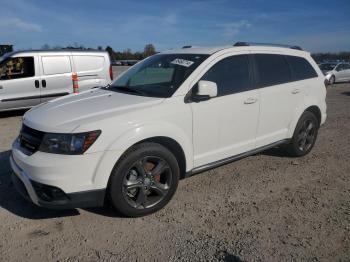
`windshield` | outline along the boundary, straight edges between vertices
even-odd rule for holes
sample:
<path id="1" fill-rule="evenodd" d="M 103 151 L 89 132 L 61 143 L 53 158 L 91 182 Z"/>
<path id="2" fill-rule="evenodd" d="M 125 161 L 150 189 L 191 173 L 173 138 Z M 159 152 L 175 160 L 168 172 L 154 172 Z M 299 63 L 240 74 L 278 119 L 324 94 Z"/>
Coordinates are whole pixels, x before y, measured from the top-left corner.
<path id="1" fill-rule="evenodd" d="M 336 64 L 329 63 L 326 63 L 322 64 L 319 66 L 321 70 L 325 71 L 329 71 L 333 70 L 336 66 Z"/>
<path id="2" fill-rule="evenodd" d="M 148 58 L 132 67 L 119 78 L 114 81 L 108 88 L 110 90 L 126 93 L 144 96 L 159 97 L 171 97 L 174 93 L 185 80 L 209 55 L 195 54 L 158 54 Z"/>

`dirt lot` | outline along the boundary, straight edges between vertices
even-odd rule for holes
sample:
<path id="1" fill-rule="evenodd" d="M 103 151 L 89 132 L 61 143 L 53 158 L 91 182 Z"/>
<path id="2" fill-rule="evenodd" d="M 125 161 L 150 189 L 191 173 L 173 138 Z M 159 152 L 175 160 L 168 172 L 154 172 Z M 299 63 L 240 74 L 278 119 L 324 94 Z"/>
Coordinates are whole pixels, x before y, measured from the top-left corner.
<path id="1" fill-rule="evenodd" d="M 328 90 L 328 119 L 325 125 L 321 128 L 316 146 L 310 154 L 304 158 L 294 159 L 286 157 L 278 150 L 271 150 L 195 176 L 181 181 L 176 195 L 167 207 L 155 214 L 142 218 L 135 219 L 123 218 L 109 209 L 83 209 L 67 211 L 51 211 L 39 208 L 23 200 L 15 191 L 10 181 L 10 169 L 8 161 L 10 145 L 17 134 L 21 123 L 21 116 L 14 114 L 1 114 L 0 122 L 0 260 L 5 261 L 140 261 L 189 261 L 210 260 L 233 261 L 350 261 L 350 84 L 337 84 Z"/>

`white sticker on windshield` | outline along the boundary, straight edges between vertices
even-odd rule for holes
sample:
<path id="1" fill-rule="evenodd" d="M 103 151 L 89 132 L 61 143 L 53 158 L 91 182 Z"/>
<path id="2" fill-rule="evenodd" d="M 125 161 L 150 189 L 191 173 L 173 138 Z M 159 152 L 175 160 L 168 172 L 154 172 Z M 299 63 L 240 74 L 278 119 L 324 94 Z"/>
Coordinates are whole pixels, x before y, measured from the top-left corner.
<path id="1" fill-rule="evenodd" d="M 195 62 L 183 59 L 175 58 L 177 59 L 175 59 L 170 63 L 180 65 L 182 66 L 189 67 Z"/>

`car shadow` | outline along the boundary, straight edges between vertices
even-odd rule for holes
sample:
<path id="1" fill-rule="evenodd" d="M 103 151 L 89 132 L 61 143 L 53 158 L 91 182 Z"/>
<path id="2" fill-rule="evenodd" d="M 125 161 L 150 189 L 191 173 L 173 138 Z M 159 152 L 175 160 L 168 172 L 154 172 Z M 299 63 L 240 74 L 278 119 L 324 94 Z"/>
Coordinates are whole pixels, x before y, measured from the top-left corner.
<path id="1" fill-rule="evenodd" d="M 5 118 L 12 117 L 23 116 L 26 111 L 28 111 L 28 109 L 24 109 L 20 110 L 8 111 L 0 112 L 0 118 Z"/>
<path id="2" fill-rule="evenodd" d="M 289 157 L 286 153 L 284 149 L 280 147 L 276 147 L 274 148 L 268 149 L 257 154 L 258 155 L 262 155 L 278 157 L 282 158 Z"/>

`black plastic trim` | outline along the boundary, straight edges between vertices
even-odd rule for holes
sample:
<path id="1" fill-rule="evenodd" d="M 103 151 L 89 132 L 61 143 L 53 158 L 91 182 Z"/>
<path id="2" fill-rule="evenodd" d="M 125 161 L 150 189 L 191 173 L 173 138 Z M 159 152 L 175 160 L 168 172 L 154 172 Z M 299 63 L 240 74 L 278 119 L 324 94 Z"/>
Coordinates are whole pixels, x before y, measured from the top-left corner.
<path id="1" fill-rule="evenodd" d="M 36 192 L 38 199 L 39 199 L 37 205 L 44 208 L 53 209 L 69 209 L 91 207 L 100 207 L 104 205 L 105 199 L 106 189 L 96 190 L 84 191 L 72 193 L 67 194 L 62 191 L 65 197 L 58 200 L 46 201 L 40 198 L 40 193 Z M 12 180 L 15 187 L 19 194 L 28 201 L 32 202 L 26 189 L 22 181 L 13 173 L 12 176 Z M 33 181 L 31 181 L 33 188 L 37 191 L 39 186 L 42 188 L 54 188 L 54 187 L 46 185 L 41 184 Z"/>
<path id="2" fill-rule="evenodd" d="M 187 172 L 185 176 L 187 177 L 215 168 L 240 159 L 253 155 L 271 148 L 284 144 L 288 143 L 290 141 L 289 139 L 285 139 L 270 144 L 265 146 L 260 147 L 256 149 L 230 157 L 210 163 L 193 169 L 191 171 Z"/>
<path id="3" fill-rule="evenodd" d="M 24 100 L 33 99 L 46 98 L 62 96 L 70 94 L 67 92 L 63 92 L 61 93 L 57 93 L 44 95 L 30 96 L 24 97 L 12 98 L 6 99 L 2 99 L 1 102 L 6 102 L 15 101 Z"/>

